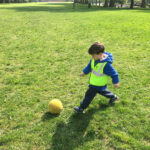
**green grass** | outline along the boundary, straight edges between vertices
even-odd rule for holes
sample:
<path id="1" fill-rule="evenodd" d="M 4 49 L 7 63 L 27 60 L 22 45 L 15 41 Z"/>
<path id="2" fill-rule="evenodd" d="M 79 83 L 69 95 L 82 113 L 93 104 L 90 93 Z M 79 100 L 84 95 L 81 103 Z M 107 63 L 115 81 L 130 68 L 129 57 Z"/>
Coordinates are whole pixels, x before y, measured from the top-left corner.
<path id="1" fill-rule="evenodd" d="M 32 3 L 28 4 L 4 4 L 0 5 L 0 149 L 5 150 L 42 150 L 46 149 L 55 150 L 110 150 L 117 149 L 122 150 L 131 149 L 150 150 L 150 98 L 149 94 L 150 88 L 150 62 L 150 10 L 136 9 L 132 10 L 126 9 L 112 9 L 98 8 L 94 7 L 90 9 L 85 6 L 78 5 L 76 9 L 72 9 L 72 4 L 68 3 L 59 3 L 55 4 L 45 3 Z M 113 53 L 114 59 L 113 65 L 119 73 L 120 81 L 120 87 L 115 89 L 110 81 L 108 85 L 109 89 L 120 97 L 120 101 L 113 106 L 109 106 L 106 98 L 99 95 L 96 96 L 92 103 L 83 115 L 74 114 L 73 107 L 79 104 L 83 97 L 88 86 L 89 75 L 80 78 L 80 74 L 91 58 L 87 52 L 90 45 L 96 41 L 104 42 L 107 52 Z M 48 113 L 47 107 L 49 100 L 56 98 L 61 100 L 65 108 L 59 116 L 54 116 Z"/>

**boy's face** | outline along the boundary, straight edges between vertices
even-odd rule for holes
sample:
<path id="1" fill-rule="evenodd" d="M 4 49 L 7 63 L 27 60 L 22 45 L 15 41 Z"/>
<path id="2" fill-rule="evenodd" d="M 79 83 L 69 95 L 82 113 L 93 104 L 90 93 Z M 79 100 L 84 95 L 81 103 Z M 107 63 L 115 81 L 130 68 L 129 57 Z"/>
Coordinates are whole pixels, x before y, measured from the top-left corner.
<path id="1" fill-rule="evenodd" d="M 101 57 L 102 53 L 98 53 L 100 54 L 92 54 L 92 58 L 95 60 L 97 60 L 101 59 Z"/>

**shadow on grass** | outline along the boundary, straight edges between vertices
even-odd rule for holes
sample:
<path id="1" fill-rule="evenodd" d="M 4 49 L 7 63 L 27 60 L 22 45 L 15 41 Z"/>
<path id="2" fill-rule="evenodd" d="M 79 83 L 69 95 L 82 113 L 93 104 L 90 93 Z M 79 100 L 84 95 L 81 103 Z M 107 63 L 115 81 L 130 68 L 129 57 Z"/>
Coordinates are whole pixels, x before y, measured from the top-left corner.
<path id="1" fill-rule="evenodd" d="M 43 3 L 39 4 L 35 6 L 30 5 L 22 7 L 18 6 L 19 7 L 1 7 L 0 9 L 8 9 L 15 10 L 21 12 L 26 12 L 24 11 L 32 12 L 41 11 L 45 11 L 53 13 L 64 13 L 75 12 L 73 13 L 78 12 L 84 12 L 101 11 L 116 11 L 127 10 L 131 10 L 128 8 L 109 8 L 99 7 L 93 6 L 93 7 L 89 9 L 88 7 L 87 9 L 87 5 L 77 4 L 76 8 L 74 10 L 72 4 L 73 3 L 47 3 L 41 4 Z"/>
<path id="2" fill-rule="evenodd" d="M 101 11 L 116 11 L 129 10 L 137 12 L 141 12 L 150 13 L 150 9 L 136 8 L 132 9 L 126 8 L 105 8 L 101 6 L 102 7 L 97 6 L 93 6 L 89 9 L 87 5 L 88 4 L 76 4 L 76 8 L 74 10 L 73 7 L 73 3 L 68 2 L 70 3 L 63 2 L 65 3 L 61 2 L 63 3 L 39 3 L 34 6 L 29 3 L 30 4 L 22 7 L 21 8 L 22 4 L 17 6 L 18 7 L 8 7 L 4 5 L 4 7 L 0 7 L 0 9 L 8 9 L 15 10 L 21 12 L 26 12 L 24 11 L 32 12 L 41 11 L 45 11 L 53 13 L 61 13 L 78 12 L 84 12 Z"/>
<path id="3" fill-rule="evenodd" d="M 150 9 L 136 9 L 139 10 L 135 12 L 139 12 L 150 13 Z"/>
<path id="4" fill-rule="evenodd" d="M 84 143 L 88 141 L 90 141 L 94 139 L 95 137 L 95 132 L 96 131 L 92 130 L 87 131 L 87 128 L 90 122 L 92 123 L 92 120 L 93 116 L 97 111 L 104 110 L 108 107 L 110 106 L 108 105 L 102 105 L 104 106 L 100 106 L 100 108 L 94 109 L 90 109 L 84 114 L 78 114 L 76 113 L 72 114 L 67 123 L 61 122 L 57 125 L 55 134 L 54 134 L 52 138 L 52 142 L 51 147 L 47 150 L 72 150 L 77 147 L 78 147 Z"/>
<path id="5" fill-rule="evenodd" d="M 58 114 L 55 115 L 48 112 L 47 112 L 42 116 L 42 120 L 43 122 L 54 118 L 59 116 L 59 114 L 57 115 Z"/>

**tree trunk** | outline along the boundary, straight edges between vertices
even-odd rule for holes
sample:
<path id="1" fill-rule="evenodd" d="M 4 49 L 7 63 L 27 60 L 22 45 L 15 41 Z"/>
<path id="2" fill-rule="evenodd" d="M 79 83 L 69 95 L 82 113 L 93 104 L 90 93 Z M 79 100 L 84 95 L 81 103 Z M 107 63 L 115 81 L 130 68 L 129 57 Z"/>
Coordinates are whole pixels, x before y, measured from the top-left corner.
<path id="1" fill-rule="evenodd" d="M 109 8 L 110 7 L 115 7 L 115 0 L 110 0 Z"/>
<path id="2" fill-rule="evenodd" d="M 142 0 L 141 6 L 142 8 L 146 8 L 146 1 L 144 0 Z"/>
<path id="3" fill-rule="evenodd" d="M 88 3 L 88 8 L 91 8 L 91 3 Z"/>
<path id="4" fill-rule="evenodd" d="M 130 10 L 131 9 L 133 9 L 134 4 L 134 0 L 131 0 Z"/>
<path id="5" fill-rule="evenodd" d="M 108 7 L 108 0 L 105 0 L 105 2 L 104 7 Z"/>

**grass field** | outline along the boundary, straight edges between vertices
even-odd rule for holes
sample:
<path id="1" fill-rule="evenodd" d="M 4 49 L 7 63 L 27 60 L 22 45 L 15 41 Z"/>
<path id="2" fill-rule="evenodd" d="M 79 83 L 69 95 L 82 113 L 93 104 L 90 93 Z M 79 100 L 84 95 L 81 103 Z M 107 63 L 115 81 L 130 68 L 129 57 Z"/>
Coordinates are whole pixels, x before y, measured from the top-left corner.
<path id="1" fill-rule="evenodd" d="M 94 7 L 90 9 L 84 6 L 78 5 L 76 9 L 72 9 L 72 3 L 32 3 L 28 4 L 4 4 L 0 5 L 0 150 L 44 150 L 46 149 L 53 150 L 119 150 L 135 149 L 136 150 L 150 150 L 150 68 L 150 10 L 136 9 L 132 10 L 126 9 L 115 9 L 98 8 Z M 80 78 L 80 74 L 91 58 L 87 52 L 90 45 L 95 41 L 99 41 L 105 44 L 106 51 L 113 53 L 114 59 L 113 65 L 119 73 L 120 81 L 120 87 L 116 90 L 109 79 L 108 89 L 115 93 L 120 97 L 120 101 L 112 106 L 108 106 L 108 99 L 99 95 L 96 96 L 92 103 L 83 115 L 75 114 L 73 108 L 80 103 L 88 86 L 89 75 Z M 47 107 L 49 100 L 56 98 L 61 100 L 65 108 L 59 116 L 54 116 L 48 113 Z"/>

